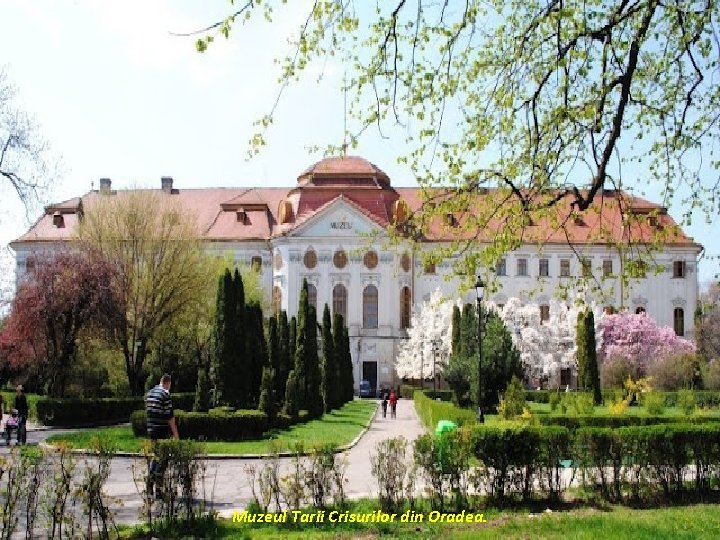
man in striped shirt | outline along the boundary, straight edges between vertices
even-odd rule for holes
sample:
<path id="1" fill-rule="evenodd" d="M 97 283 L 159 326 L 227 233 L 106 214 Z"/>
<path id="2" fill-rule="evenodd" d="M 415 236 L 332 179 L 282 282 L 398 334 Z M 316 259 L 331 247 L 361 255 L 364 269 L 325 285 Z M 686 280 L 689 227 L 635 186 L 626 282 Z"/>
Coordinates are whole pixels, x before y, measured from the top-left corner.
<path id="1" fill-rule="evenodd" d="M 165 439 L 171 434 L 175 440 L 179 438 L 173 411 L 172 400 L 170 396 L 171 378 L 170 374 L 164 374 L 161 378 L 159 384 L 150 390 L 146 396 L 146 409 L 148 437 L 152 440 Z"/>
<path id="2" fill-rule="evenodd" d="M 155 444 L 159 439 L 167 439 L 171 433 L 174 439 L 179 439 L 179 436 L 173 411 L 172 400 L 170 396 L 171 376 L 165 373 L 161 378 L 159 384 L 150 390 L 146 396 L 146 411 L 148 436 L 153 442 L 153 450 L 155 454 Z M 156 499 L 162 499 L 162 487 L 164 472 L 167 465 L 153 457 L 150 463 L 147 484 L 148 495 L 152 497 L 154 491 Z M 153 490 L 153 486 L 157 487 Z"/>

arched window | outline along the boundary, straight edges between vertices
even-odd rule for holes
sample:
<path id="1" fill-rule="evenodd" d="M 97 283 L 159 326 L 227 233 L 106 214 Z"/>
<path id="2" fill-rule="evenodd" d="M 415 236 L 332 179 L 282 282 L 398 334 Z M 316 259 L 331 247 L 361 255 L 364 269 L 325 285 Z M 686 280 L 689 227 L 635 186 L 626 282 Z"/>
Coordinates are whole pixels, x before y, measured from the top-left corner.
<path id="1" fill-rule="evenodd" d="M 550 320 L 550 309 L 549 305 L 540 305 L 540 317 L 541 323 L 545 322 Z"/>
<path id="2" fill-rule="evenodd" d="M 333 289 L 333 314 L 339 313 L 343 318 L 343 319 L 347 325 L 347 290 L 343 284 L 337 284 Z"/>
<path id="3" fill-rule="evenodd" d="M 280 286 L 274 286 L 272 292 L 272 310 L 275 316 L 279 315 L 281 309 L 282 299 L 282 292 Z"/>
<path id="4" fill-rule="evenodd" d="M 308 301 L 309 305 L 312 305 L 317 311 L 317 291 L 316 287 L 312 284 L 308 284 L 307 286 L 308 290 Z"/>
<path id="5" fill-rule="evenodd" d="M 374 329 L 378 328 L 378 293 L 377 288 L 373 285 L 368 285 L 363 292 L 363 328 Z"/>
<path id="6" fill-rule="evenodd" d="M 404 272 L 408 272 L 410 269 L 410 257 L 407 253 L 403 253 L 400 260 L 400 265 Z"/>
<path id="7" fill-rule="evenodd" d="M 258 256 L 254 256 L 251 260 L 251 268 L 256 272 L 260 272 L 262 268 L 262 258 Z"/>
<path id="8" fill-rule="evenodd" d="M 409 287 L 406 286 L 401 289 L 400 294 L 400 329 L 406 329 L 410 327 L 411 315 L 411 296 Z"/>
<path id="9" fill-rule="evenodd" d="M 684 336 L 684 309 L 679 307 L 675 307 L 673 312 L 674 330 L 677 336 Z"/>

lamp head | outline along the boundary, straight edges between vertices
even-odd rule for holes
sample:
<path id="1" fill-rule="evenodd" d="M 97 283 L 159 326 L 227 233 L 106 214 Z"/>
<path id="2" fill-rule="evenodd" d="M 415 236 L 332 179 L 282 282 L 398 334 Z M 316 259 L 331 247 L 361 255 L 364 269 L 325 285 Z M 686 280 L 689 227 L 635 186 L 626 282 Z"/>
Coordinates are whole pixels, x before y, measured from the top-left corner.
<path id="1" fill-rule="evenodd" d="M 485 283 L 483 281 L 480 275 L 479 277 L 478 275 L 477 280 L 475 285 L 477 301 L 478 300 L 483 300 L 484 296 Z"/>

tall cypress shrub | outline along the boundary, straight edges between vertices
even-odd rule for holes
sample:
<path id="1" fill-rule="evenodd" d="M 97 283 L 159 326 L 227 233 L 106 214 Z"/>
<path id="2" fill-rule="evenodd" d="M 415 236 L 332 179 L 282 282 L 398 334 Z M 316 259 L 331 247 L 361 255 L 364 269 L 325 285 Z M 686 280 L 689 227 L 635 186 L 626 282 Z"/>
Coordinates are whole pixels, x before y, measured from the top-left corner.
<path id="1" fill-rule="evenodd" d="M 576 351 L 577 373 L 577 384 L 579 389 L 586 390 L 590 388 L 590 381 L 588 375 L 588 360 L 587 341 L 585 320 L 587 315 L 584 309 L 577 314 L 576 331 Z"/>
<path id="2" fill-rule="evenodd" d="M 317 343 L 317 334 L 318 326 L 315 306 L 308 305 L 308 318 L 306 328 L 306 338 L 307 342 L 306 351 L 306 403 L 308 412 L 312 418 L 317 418 L 321 417 L 325 409 L 324 398 L 322 384 L 322 376 L 320 366 Z"/>
<path id="3" fill-rule="evenodd" d="M 201 367 L 198 374 L 193 411 L 198 412 L 204 412 L 208 411 L 211 405 L 210 394 L 210 387 L 206 368 Z"/>
<path id="4" fill-rule="evenodd" d="M 468 303 L 463 306 L 461 321 L 461 333 L 460 337 L 462 354 L 469 358 L 477 356 L 477 319 L 476 308 L 472 303 Z"/>
<path id="5" fill-rule="evenodd" d="M 283 400 L 285 395 L 285 389 L 289 372 L 291 368 L 290 359 L 290 346 L 289 342 L 290 336 L 290 329 L 287 316 L 287 312 L 284 309 L 280 314 L 278 326 L 279 342 L 278 349 L 278 367 L 275 375 L 276 395 L 279 400 Z"/>
<path id="6" fill-rule="evenodd" d="M 587 377 L 593 392 L 594 405 L 602 405 L 602 395 L 597 357 L 597 345 L 596 340 L 594 315 L 592 310 L 588 309 L 584 321 L 584 332 L 586 340 L 586 346 L 585 346 L 587 362 Z"/>
<path id="7" fill-rule="evenodd" d="M 241 276 L 236 268 L 234 274 L 230 280 L 230 271 L 225 272 L 228 279 L 225 284 L 226 290 L 226 312 L 229 316 L 231 322 L 225 326 L 227 330 L 225 339 L 228 350 L 228 359 L 227 366 L 222 375 L 222 403 L 230 406 L 242 408 L 249 405 L 247 400 L 250 387 L 243 374 L 247 369 L 247 363 L 245 347 L 245 315 L 244 290 Z"/>
<path id="8" fill-rule="evenodd" d="M 325 406 L 325 411 L 327 412 L 338 407 L 337 390 L 337 371 L 333 337 L 330 312 L 328 304 L 325 304 L 322 323 L 322 336 L 323 356 L 321 368 L 322 376 L 322 383 Z"/>
<path id="9" fill-rule="evenodd" d="M 290 369 L 294 369 L 294 364 L 296 352 L 297 344 L 297 319 L 293 316 L 290 321 L 289 328 L 289 336 L 288 345 L 289 363 Z"/>
<path id="10" fill-rule="evenodd" d="M 297 382 L 298 403 L 301 410 L 308 410 L 308 404 L 306 391 L 307 385 L 306 379 L 307 375 L 306 370 L 306 365 L 309 345 L 308 341 L 309 309 L 307 283 L 304 279 L 300 296 L 300 300 L 298 309 L 297 330 L 295 354 L 294 369 Z"/>
<path id="11" fill-rule="evenodd" d="M 279 335 L 277 318 L 274 316 L 270 316 L 268 320 L 267 331 L 268 365 L 274 370 L 273 377 L 273 393 L 276 397 L 278 396 L 277 392 L 278 388 L 275 380 L 279 372 L 279 358 L 280 354 L 279 347 Z"/>
<path id="12" fill-rule="evenodd" d="M 343 373 L 344 375 L 345 401 L 348 402 L 354 400 L 354 377 L 351 353 L 350 352 L 350 345 L 348 328 L 343 324 L 342 330 L 343 340 L 343 345 L 342 354 L 344 365 Z"/>
<path id="13" fill-rule="evenodd" d="M 247 337 L 246 348 L 246 355 L 248 367 L 247 375 L 249 387 L 248 400 L 248 407 L 256 407 L 258 403 L 262 378 L 263 368 L 267 365 L 268 359 L 268 355 L 267 346 L 264 335 L 262 310 L 258 304 L 251 304 L 246 306 L 246 333 Z"/>
<path id="14" fill-rule="evenodd" d="M 455 305 L 454 304 L 452 314 L 452 341 L 451 339 L 452 353 L 454 355 L 458 355 L 462 354 L 461 327 L 461 312 L 459 306 Z"/>
<path id="15" fill-rule="evenodd" d="M 260 394 L 259 398 L 258 409 L 266 414 L 270 425 L 272 425 L 275 419 L 277 411 L 276 404 L 276 397 L 274 394 L 274 368 L 267 366 L 262 369 L 262 378 Z"/>
<path id="16" fill-rule="evenodd" d="M 298 381 L 294 369 L 289 372 L 289 374 L 286 385 L 284 404 L 283 410 L 286 415 L 290 416 L 293 420 L 297 419 L 299 410 L 298 393 Z"/>
<path id="17" fill-rule="evenodd" d="M 238 355 L 237 345 L 235 339 L 235 332 L 237 324 L 236 298 L 232 275 L 228 268 L 219 281 L 216 305 L 215 336 L 215 348 L 214 383 L 216 391 L 216 403 L 235 406 L 237 397 L 234 376 L 238 369 L 236 362 Z"/>
<path id="18" fill-rule="evenodd" d="M 344 327 L 342 314 L 336 312 L 333 317 L 333 322 L 332 326 L 333 334 L 333 351 L 335 358 L 334 362 L 336 371 L 337 391 L 336 389 L 337 401 L 338 408 L 347 402 L 347 396 L 345 386 L 346 377 L 345 373 L 346 367 L 344 360 L 344 336 L 343 329 Z"/>

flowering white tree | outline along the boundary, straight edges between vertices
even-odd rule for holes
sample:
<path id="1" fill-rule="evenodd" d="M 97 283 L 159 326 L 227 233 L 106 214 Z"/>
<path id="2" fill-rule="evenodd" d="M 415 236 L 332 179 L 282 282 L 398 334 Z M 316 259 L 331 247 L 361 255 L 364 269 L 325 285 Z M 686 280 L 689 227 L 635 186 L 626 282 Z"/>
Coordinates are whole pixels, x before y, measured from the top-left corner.
<path id="1" fill-rule="evenodd" d="M 419 379 L 432 376 L 434 360 L 436 360 L 435 367 L 436 374 L 441 374 L 449 359 L 451 348 L 451 326 L 453 301 L 444 299 L 440 290 L 436 289 L 431 295 L 429 301 L 423 302 L 419 310 L 413 312 L 411 319 L 411 326 L 408 330 L 408 339 L 401 347 L 396 364 L 398 377 Z M 433 341 L 438 345 L 438 352 L 433 359 Z"/>
<path id="2" fill-rule="evenodd" d="M 554 300 L 549 303 L 549 320 L 541 321 L 540 305 L 536 304 L 524 304 L 517 298 L 510 298 L 501 309 L 489 302 L 489 307 L 497 311 L 512 334 L 515 345 L 520 351 L 526 378 L 535 384 L 542 379 L 552 379 L 557 377 L 561 369 L 572 368 L 574 372 L 577 368 L 576 351 L 577 315 L 588 306 L 581 300 L 569 306 Z M 599 346 L 603 339 L 598 324 L 603 312 L 593 303 L 588 304 L 594 313 L 596 324 L 596 338 Z"/>
<path id="3" fill-rule="evenodd" d="M 0 318 L 8 313 L 14 290 L 14 257 L 6 246 L 0 245 Z"/>

